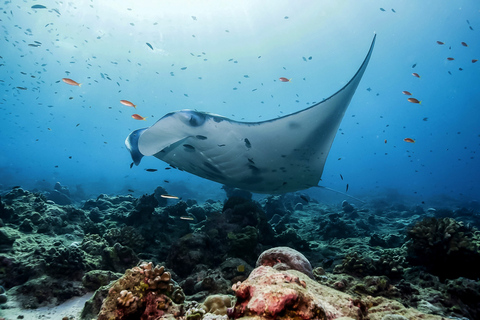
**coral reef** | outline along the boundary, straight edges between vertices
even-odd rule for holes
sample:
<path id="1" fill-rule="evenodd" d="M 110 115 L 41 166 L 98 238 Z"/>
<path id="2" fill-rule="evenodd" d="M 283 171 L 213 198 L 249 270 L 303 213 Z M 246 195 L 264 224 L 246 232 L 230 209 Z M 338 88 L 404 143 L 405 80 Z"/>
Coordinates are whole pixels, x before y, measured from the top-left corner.
<path id="1" fill-rule="evenodd" d="M 156 319 L 166 314 L 172 314 L 181 315 L 183 310 L 179 305 L 183 303 L 185 298 L 182 290 L 171 278 L 171 274 L 162 266 L 153 267 L 153 263 L 143 263 L 139 266 L 126 271 L 124 276 L 113 283 L 109 290 L 98 315 L 98 320 L 123 319 Z"/>
<path id="2" fill-rule="evenodd" d="M 273 273 L 279 273 L 288 279 L 284 292 L 305 302 L 309 294 L 317 296 L 317 285 L 330 290 L 325 292 L 349 298 L 360 311 L 371 319 L 381 319 L 379 310 L 402 310 L 400 304 L 445 317 L 479 318 L 480 289 L 474 267 L 478 263 L 478 231 L 470 226 L 478 222 L 478 213 L 474 207 L 438 208 L 416 205 L 393 204 L 388 202 L 353 205 L 343 201 L 335 205 L 320 204 L 306 194 L 297 193 L 271 197 L 253 201 L 251 195 L 230 189 L 227 201 L 207 200 L 203 205 L 192 199 L 173 201 L 160 197 L 168 191 L 160 187 L 153 193 L 136 198 L 131 195 L 100 195 L 94 199 L 63 206 L 48 199 L 45 194 L 31 192 L 18 188 L 2 192 L 0 202 L 0 284 L 5 290 L 0 292 L 0 302 L 8 294 L 8 300 L 1 308 L 8 308 L 13 301 L 25 308 L 51 306 L 93 290 L 97 290 L 84 313 L 84 319 L 96 318 L 104 299 L 110 301 L 112 309 L 133 310 L 132 317 L 160 317 L 199 319 L 225 319 L 228 315 L 209 312 L 201 302 L 215 295 L 233 294 L 233 284 L 252 284 L 248 278 L 262 252 L 274 246 L 263 263 L 274 266 Z M 166 286 L 168 273 L 152 265 L 166 265 L 187 296 L 188 303 L 178 304 Z M 276 312 L 279 319 L 298 311 L 285 298 L 283 311 Z M 402 317 L 413 318 L 413 313 L 391 311 L 382 315 L 389 319 Z M 151 266 L 138 267 L 143 273 L 132 275 L 131 270 L 140 261 L 153 261 Z M 316 297 L 319 306 L 333 305 L 335 309 L 341 308 L 327 299 Z M 264 291 L 270 288 L 280 293 L 282 284 L 275 289 L 269 285 L 249 286 Z M 76 202 L 76 195 L 60 184 L 58 188 Z M 114 293 L 108 291 L 122 280 Z M 137 285 L 126 285 L 126 278 Z M 276 246 L 285 247 L 275 254 Z M 309 282 L 313 275 L 316 284 Z M 267 316 L 255 314 L 257 319 Z M 422 222 L 425 217 L 436 217 Z M 304 272 L 300 277 L 295 270 Z"/>
<path id="3" fill-rule="evenodd" d="M 424 266 L 430 272 L 443 278 L 447 278 L 452 279 L 461 276 L 473 279 L 478 278 L 478 265 L 480 265 L 480 232 L 474 228 L 466 226 L 462 223 L 452 218 L 427 218 L 416 223 L 408 232 L 408 259 L 411 263 Z"/>

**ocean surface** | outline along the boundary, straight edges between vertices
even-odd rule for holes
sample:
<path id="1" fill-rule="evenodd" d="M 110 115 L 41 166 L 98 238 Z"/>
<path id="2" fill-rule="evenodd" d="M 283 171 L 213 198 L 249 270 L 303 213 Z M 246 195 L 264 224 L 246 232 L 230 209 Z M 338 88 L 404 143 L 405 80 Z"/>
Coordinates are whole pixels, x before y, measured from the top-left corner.
<path id="1" fill-rule="evenodd" d="M 168 112 L 191 109 L 222 115 L 237 121 L 259 121 L 277 118 L 303 109 L 332 95 L 349 81 L 363 61 L 375 33 L 378 37 L 369 65 L 345 115 L 330 152 L 320 185 L 343 192 L 361 199 L 384 198 L 415 203 L 466 202 L 480 198 L 480 124 L 480 62 L 473 62 L 480 58 L 480 2 L 472 0 L 448 1 L 228 1 L 126 1 L 110 0 L 46 1 L 17 0 L 0 3 L 1 44 L 0 49 L 0 184 L 4 191 L 18 185 L 27 190 L 51 190 L 57 181 L 85 199 L 102 194 L 150 194 L 158 186 L 163 186 L 169 193 L 200 201 L 225 198 L 221 185 L 178 170 L 166 170 L 167 164 L 153 157 L 145 157 L 140 165 L 130 168 L 131 158 L 123 142 L 130 132 L 153 124 Z M 304 191 L 312 197 L 326 202 L 336 195 L 315 188 Z M 63 78 L 74 79 L 81 87 L 64 83 Z M 130 100 L 137 108 L 121 105 L 120 100 Z M 133 119 L 132 114 L 140 114 L 146 121 Z M 410 96 L 422 103 L 409 103 Z M 280 82 L 280 76 L 292 81 Z"/>

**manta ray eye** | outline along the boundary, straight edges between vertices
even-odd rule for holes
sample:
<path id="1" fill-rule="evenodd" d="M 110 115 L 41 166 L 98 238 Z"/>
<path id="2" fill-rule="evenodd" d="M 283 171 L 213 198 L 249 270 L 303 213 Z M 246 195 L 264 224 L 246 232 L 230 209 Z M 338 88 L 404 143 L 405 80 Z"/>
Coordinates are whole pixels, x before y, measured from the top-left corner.
<path id="1" fill-rule="evenodd" d="M 190 126 L 195 127 L 203 125 L 206 119 L 206 118 L 205 114 L 198 112 L 194 112 L 190 111 L 184 113 L 185 119 L 185 120 Z"/>

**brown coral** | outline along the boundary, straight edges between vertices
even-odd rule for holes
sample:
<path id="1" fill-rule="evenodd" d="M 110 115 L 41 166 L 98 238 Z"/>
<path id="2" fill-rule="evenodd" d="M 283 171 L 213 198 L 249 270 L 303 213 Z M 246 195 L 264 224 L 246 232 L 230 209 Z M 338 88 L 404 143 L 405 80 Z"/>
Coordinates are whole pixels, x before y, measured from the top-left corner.
<path id="1" fill-rule="evenodd" d="M 103 302 L 98 318 L 99 320 L 118 319 L 118 320 L 135 318 L 142 319 L 155 319 L 159 316 L 166 314 L 180 314 L 182 309 L 179 305 L 183 303 L 185 298 L 182 290 L 171 278 L 171 274 L 162 266 L 153 267 L 153 264 L 144 262 L 140 266 L 127 270 L 123 277 L 117 280 L 109 290 L 107 298 Z"/>

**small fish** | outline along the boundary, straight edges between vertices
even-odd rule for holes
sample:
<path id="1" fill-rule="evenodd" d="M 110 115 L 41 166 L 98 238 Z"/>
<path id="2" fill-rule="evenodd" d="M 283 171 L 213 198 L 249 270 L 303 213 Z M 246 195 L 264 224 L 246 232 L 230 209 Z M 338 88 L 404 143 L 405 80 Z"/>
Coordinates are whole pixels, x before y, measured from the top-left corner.
<path id="1" fill-rule="evenodd" d="M 67 84 L 74 86 L 79 86 L 80 88 L 81 84 L 82 83 L 79 83 L 71 79 L 67 78 L 62 78 L 62 81 L 66 83 Z"/>
<path id="2" fill-rule="evenodd" d="M 132 192 L 130 193 L 136 192 L 132 189 L 127 189 L 127 191 Z"/>
<path id="3" fill-rule="evenodd" d="M 387 143 L 387 139 L 385 139 L 384 141 L 385 145 Z"/>
<path id="4" fill-rule="evenodd" d="M 479 60 L 476 59 L 472 59 L 472 63 L 475 63 Z"/>
<path id="5" fill-rule="evenodd" d="M 417 100 L 419 99 L 413 98 L 408 98 L 407 101 L 413 103 L 421 104 L 421 101 Z"/>
<path id="6" fill-rule="evenodd" d="M 146 120 L 146 118 L 141 116 L 138 114 L 133 114 L 131 117 L 136 120 Z"/>
<path id="7" fill-rule="evenodd" d="M 347 192 L 349 188 L 349 184 L 346 184 L 346 192 Z"/>
<path id="8" fill-rule="evenodd" d="M 133 167 L 134 163 L 133 161 L 130 165 L 130 169 Z"/>
<path id="9" fill-rule="evenodd" d="M 396 12 L 392 7 L 391 11 L 394 13 L 396 13 Z"/>
<path id="10" fill-rule="evenodd" d="M 285 77 L 281 77 L 278 79 L 282 82 L 291 82 L 292 78 L 289 79 Z"/>
<path id="11" fill-rule="evenodd" d="M 408 91 L 403 91 L 401 92 L 405 95 L 407 95 L 411 96 L 412 94 Z"/>
<path id="12" fill-rule="evenodd" d="M 162 198 L 171 199 L 179 199 L 179 197 L 172 195 L 166 194 L 161 195 Z"/>
<path id="13" fill-rule="evenodd" d="M 461 43 L 464 47 L 468 47 L 468 44 L 464 42 L 461 42 Z"/>
<path id="14" fill-rule="evenodd" d="M 415 140 L 411 138 L 404 138 L 406 139 L 402 139 L 406 142 L 411 143 L 415 143 Z"/>
<path id="15" fill-rule="evenodd" d="M 27 88 L 25 87 L 16 87 L 17 89 L 22 90 L 27 90 Z"/>
<path id="16" fill-rule="evenodd" d="M 34 5 L 30 8 L 35 9 L 46 9 L 47 7 L 43 5 L 40 5 L 36 4 L 38 5 Z"/>
<path id="17" fill-rule="evenodd" d="M 452 61 L 455 59 L 452 57 L 448 57 L 447 60 Z"/>
<path id="18" fill-rule="evenodd" d="M 437 44 L 442 45 L 444 45 L 444 42 L 438 41 L 437 42 L 436 40 Z"/>
<path id="19" fill-rule="evenodd" d="M 159 170 L 157 169 L 145 169 L 145 171 L 150 172 L 155 172 Z"/>
<path id="20" fill-rule="evenodd" d="M 419 78 L 420 78 L 420 75 L 417 73 L 412 73 L 413 76 Z"/>
<path id="21" fill-rule="evenodd" d="M 195 219 L 193 217 L 185 216 L 181 216 L 180 219 L 183 220 L 190 220 L 191 221 Z"/>
<path id="22" fill-rule="evenodd" d="M 152 50 L 154 50 L 153 46 L 149 43 L 147 41 L 146 45 Z"/>
<path id="23" fill-rule="evenodd" d="M 242 265 L 238 265 L 237 267 L 237 271 L 242 273 L 245 272 L 245 267 L 242 263 Z"/>
<path id="24" fill-rule="evenodd" d="M 343 177 L 341 173 L 340 176 L 341 180 L 343 180 Z"/>
<path id="25" fill-rule="evenodd" d="M 417 64 L 415 62 L 412 66 L 412 68 L 415 68 Z"/>
<path id="26" fill-rule="evenodd" d="M 127 100 L 120 100 L 120 103 L 126 106 L 132 107 L 136 108 L 136 105 L 135 105 L 131 102 Z"/>
<path id="27" fill-rule="evenodd" d="M 383 8 L 379 8 L 381 12 L 382 11 L 384 12 L 387 11 Z"/>

